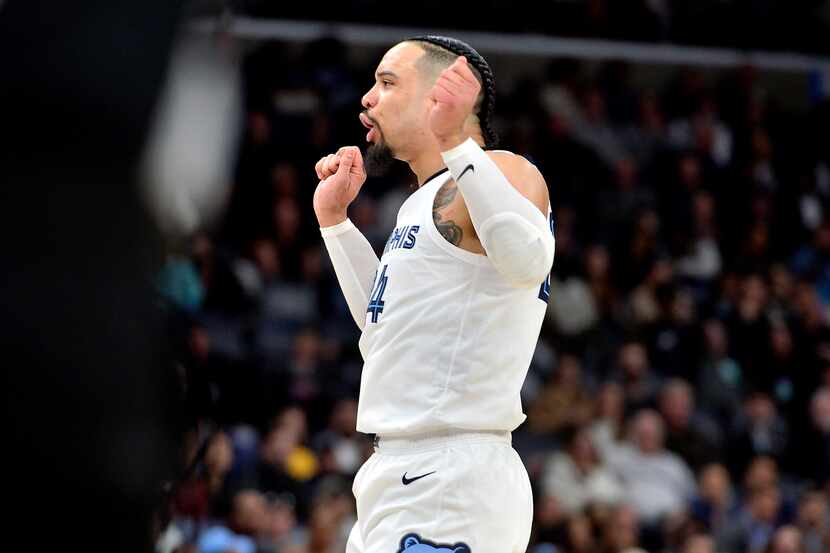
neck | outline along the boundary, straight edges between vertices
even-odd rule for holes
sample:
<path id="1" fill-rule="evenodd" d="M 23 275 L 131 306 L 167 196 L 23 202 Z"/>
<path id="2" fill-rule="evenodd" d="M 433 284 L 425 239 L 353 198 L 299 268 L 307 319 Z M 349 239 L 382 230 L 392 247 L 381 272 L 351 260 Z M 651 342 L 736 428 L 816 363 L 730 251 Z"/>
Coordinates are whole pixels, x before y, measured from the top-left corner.
<path id="1" fill-rule="evenodd" d="M 442 149 L 438 141 L 433 138 L 425 148 L 411 159 L 406 161 L 417 178 L 419 188 L 424 182 L 446 166 L 441 155 Z M 484 140 L 479 130 L 472 131 L 465 129 L 466 135 L 471 137 L 483 148 Z"/>
<path id="2" fill-rule="evenodd" d="M 417 177 L 419 187 L 423 185 L 426 180 L 445 167 L 445 164 L 440 154 L 440 150 L 431 148 L 423 152 L 418 156 L 408 161 L 410 168 Z"/>

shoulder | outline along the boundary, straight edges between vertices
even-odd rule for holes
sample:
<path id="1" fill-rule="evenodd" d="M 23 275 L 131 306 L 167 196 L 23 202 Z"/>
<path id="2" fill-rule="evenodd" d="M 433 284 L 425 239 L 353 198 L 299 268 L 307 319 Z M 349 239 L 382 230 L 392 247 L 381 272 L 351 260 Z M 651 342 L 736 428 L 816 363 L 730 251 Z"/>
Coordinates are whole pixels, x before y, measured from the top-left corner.
<path id="1" fill-rule="evenodd" d="M 486 150 L 487 155 L 502 169 L 508 169 L 512 171 L 516 171 L 525 173 L 529 175 L 536 175 L 543 180 L 542 176 L 536 166 L 523 156 L 514 153 L 507 150 Z"/>
<path id="2" fill-rule="evenodd" d="M 508 180 L 519 192 L 533 203 L 547 216 L 549 201 L 547 184 L 543 176 L 536 166 L 524 157 L 520 155 L 504 150 L 491 150 L 486 152 L 499 168 Z"/>

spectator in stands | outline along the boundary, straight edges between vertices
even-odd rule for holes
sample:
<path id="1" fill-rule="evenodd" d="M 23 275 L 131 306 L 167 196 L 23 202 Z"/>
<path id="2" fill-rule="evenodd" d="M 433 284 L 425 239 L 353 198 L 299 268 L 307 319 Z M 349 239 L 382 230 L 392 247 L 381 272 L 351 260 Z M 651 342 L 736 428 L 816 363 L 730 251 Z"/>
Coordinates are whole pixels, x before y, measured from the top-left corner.
<path id="1" fill-rule="evenodd" d="M 703 325 L 704 352 L 697 385 L 702 408 L 714 415 L 721 426 L 732 423 L 734 416 L 740 408 L 740 400 L 743 390 L 741 368 L 735 360 L 729 356 L 729 337 L 725 326 L 719 319 L 708 319 Z"/>
<path id="2" fill-rule="evenodd" d="M 785 421 L 780 417 L 772 400 L 767 394 L 760 392 L 752 392 L 745 401 L 743 411 L 736 420 L 729 439 L 729 463 L 733 475 L 742 474 L 748 464 L 750 459 L 759 455 L 770 456 L 781 460 L 788 442 L 788 429 Z"/>
<path id="3" fill-rule="evenodd" d="M 300 541 L 302 532 L 299 526 L 294 504 L 294 498 L 289 494 L 266 494 L 267 506 L 267 522 L 264 530 L 257 545 L 257 553 L 281 553 L 288 550 Z"/>
<path id="4" fill-rule="evenodd" d="M 666 423 L 666 448 L 681 456 L 694 471 L 699 470 L 703 465 L 719 460 L 719 436 L 717 427 L 702 414 L 695 411 L 694 392 L 690 385 L 684 380 L 675 378 L 668 381 L 663 387 L 660 393 L 659 404 L 660 412 Z"/>
<path id="5" fill-rule="evenodd" d="M 556 497 L 563 510 L 569 514 L 583 512 L 591 507 L 606 508 L 620 502 L 623 498 L 623 488 L 616 475 L 604 466 L 593 445 L 588 427 L 575 427 L 570 429 L 563 440 L 566 449 L 551 456 L 546 464 L 542 478 L 545 494 Z"/>
<path id="6" fill-rule="evenodd" d="M 313 441 L 314 448 L 321 460 L 321 472 L 328 473 L 336 473 L 347 476 L 352 476 L 356 473 L 366 456 L 366 446 L 368 442 L 356 432 L 357 402 L 351 398 L 338 400 L 331 413 L 328 427 L 317 435 Z"/>
<path id="7" fill-rule="evenodd" d="M 694 521 L 699 524 L 701 530 L 712 536 L 720 552 L 728 542 L 732 524 L 737 516 L 738 502 L 730 481 L 729 474 L 725 467 L 719 464 L 709 464 L 700 471 L 697 496 L 693 501 L 691 507 L 691 515 Z"/>
<path id="8" fill-rule="evenodd" d="M 583 425 L 589 421 L 593 410 L 593 403 L 592 398 L 583 381 L 581 360 L 573 354 L 562 354 L 552 380 L 545 385 L 530 408 L 528 415 L 528 427 L 538 434 L 554 434 L 559 432 L 569 425 Z"/>
<path id="9" fill-rule="evenodd" d="M 778 487 L 773 484 L 751 489 L 742 511 L 731 529 L 724 548 L 730 553 L 762 553 L 769 543 L 776 529 L 784 523 L 781 493 Z"/>
<path id="10" fill-rule="evenodd" d="M 676 376 L 685 379 L 692 379 L 696 378 L 697 360 L 697 353 L 699 345 L 699 333 L 696 318 L 694 298 L 690 289 L 683 287 L 669 287 L 660 293 L 661 315 L 658 321 L 647 329 L 649 338 L 648 343 L 652 363 L 659 374 L 664 377 Z"/>
<path id="11" fill-rule="evenodd" d="M 626 401 L 626 408 L 630 411 L 635 411 L 642 408 L 654 406 L 659 389 L 659 380 L 652 370 L 649 362 L 647 349 L 641 341 L 632 340 L 623 344 L 618 353 L 618 368 L 615 375 L 623 388 Z"/>
<path id="12" fill-rule="evenodd" d="M 665 433 L 664 424 L 657 412 L 644 410 L 637 413 L 632 421 L 630 442 L 628 446 L 617 451 L 611 458 L 611 466 L 621 477 L 625 492 L 624 496 L 631 504 L 646 524 L 656 524 L 666 517 L 683 512 L 694 495 L 695 485 L 692 472 L 682 459 L 664 448 Z"/>
<path id="13" fill-rule="evenodd" d="M 601 244 L 595 244 L 587 249 L 584 258 L 585 272 L 587 283 L 593 297 L 593 302 L 598 312 L 600 321 L 607 324 L 615 315 L 618 298 L 618 294 L 611 271 L 611 259 L 607 248 Z"/>
<path id="14" fill-rule="evenodd" d="M 688 245 L 684 247 L 680 244 L 674 244 L 681 248 L 680 255 L 676 261 L 678 275 L 697 285 L 698 291 L 705 291 L 707 285 L 721 273 L 723 263 L 720 248 L 717 240 L 718 236 L 714 197 L 709 191 L 701 190 L 694 194 L 691 215 L 692 219 L 690 228 L 691 236 L 683 237 Z"/>
<path id="15" fill-rule="evenodd" d="M 626 505 L 622 505 L 615 508 L 605 521 L 602 530 L 602 544 L 599 550 L 603 553 L 622 553 L 631 549 L 638 547 L 640 542 L 640 521 L 637 513 L 635 509 Z"/>
<path id="16" fill-rule="evenodd" d="M 265 498 L 260 493 L 254 490 L 244 490 L 237 493 L 233 499 L 232 509 L 228 519 L 228 526 L 212 526 L 199 537 L 198 548 L 199 553 L 225 553 L 232 551 L 239 553 L 256 553 L 256 540 L 267 528 L 267 514 Z"/>
<path id="17" fill-rule="evenodd" d="M 288 493 L 294 497 L 299 511 L 304 514 L 308 504 L 310 493 L 307 484 L 319 471 L 319 461 L 312 451 L 303 445 L 306 431 L 306 414 L 298 407 L 288 407 L 276 418 L 260 443 L 260 455 L 258 463 L 248 471 L 236 475 L 233 485 L 237 488 L 252 488 L 277 494 Z"/>
<path id="18" fill-rule="evenodd" d="M 659 294 L 671 284 L 674 278 L 673 266 L 667 257 L 654 260 L 644 280 L 634 288 L 628 298 L 627 311 L 630 315 L 631 320 L 637 327 L 641 328 L 657 323 L 661 316 L 662 312 Z"/>
<path id="19" fill-rule="evenodd" d="M 810 490 L 803 495 L 798 508 L 797 525 L 802 535 L 804 549 L 803 553 L 824 553 L 830 549 L 830 509 L 828 509 L 828 498 L 819 490 Z"/>
<path id="20" fill-rule="evenodd" d="M 764 315 L 768 298 L 768 288 L 761 274 L 751 274 L 740 280 L 738 297 L 736 303 L 725 321 L 729 337 L 730 352 L 741 367 L 753 367 L 760 366 L 765 362 L 768 351 L 766 346 L 769 334 L 769 323 Z M 763 391 L 763 382 L 757 382 L 753 380 L 754 374 L 744 371 L 744 377 L 747 385 Z"/>
<path id="21" fill-rule="evenodd" d="M 567 522 L 567 518 L 556 497 L 551 495 L 539 494 L 535 495 L 534 518 L 531 541 L 532 543 L 549 544 L 561 544 L 564 538 L 565 530 L 565 526 Z"/>
<path id="22" fill-rule="evenodd" d="M 205 452 L 203 465 L 198 476 L 182 484 L 177 491 L 175 502 L 178 511 L 198 521 L 203 522 L 207 520 L 211 512 L 222 510 L 223 504 L 227 502 L 226 478 L 234 462 L 233 450 L 229 439 L 226 433 L 219 431 L 211 437 Z"/>
<path id="23" fill-rule="evenodd" d="M 567 522 L 566 531 L 562 546 L 563 551 L 567 553 L 595 553 L 597 550 L 597 542 L 594 536 L 591 521 L 587 515 L 577 514 L 570 517 Z"/>

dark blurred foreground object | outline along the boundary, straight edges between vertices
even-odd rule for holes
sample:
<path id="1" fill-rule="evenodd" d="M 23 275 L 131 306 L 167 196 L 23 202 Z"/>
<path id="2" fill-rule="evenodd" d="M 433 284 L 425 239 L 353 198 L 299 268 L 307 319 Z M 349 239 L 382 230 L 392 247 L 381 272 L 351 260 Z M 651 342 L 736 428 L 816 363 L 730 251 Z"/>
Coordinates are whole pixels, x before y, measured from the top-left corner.
<path id="1" fill-rule="evenodd" d="M 161 483 L 173 475 L 177 428 L 173 408 L 176 390 L 165 345 L 163 317 L 152 294 L 152 276 L 160 259 L 160 242 L 141 205 L 135 181 L 135 169 L 164 77 L 180 14 L 180 3 L 174 0 L 48 2 L 40 0 L 8 0 L 0 4 L 0 250 L 5 261 L 0 276 L 0 350 L 6 377 L 7 470 L 3 501 L 12 514 L 8 525 L 26 550 L 131 551 L 152 551 L 152 514 L 158 503 Z"/>

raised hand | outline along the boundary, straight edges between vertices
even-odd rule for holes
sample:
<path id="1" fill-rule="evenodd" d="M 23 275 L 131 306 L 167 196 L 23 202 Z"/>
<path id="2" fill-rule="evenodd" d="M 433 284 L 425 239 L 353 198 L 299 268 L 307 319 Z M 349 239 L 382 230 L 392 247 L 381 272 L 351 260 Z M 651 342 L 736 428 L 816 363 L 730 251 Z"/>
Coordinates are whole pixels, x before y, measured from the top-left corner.
<path id="1" fill-rule="evenodd" d="M 342 147 L 336 154 L 331 154 L 320 159 L 315 166 L 315 170 L 320 181 L 317 186 L 313 199 L 313 206 L 321 227 L 333 226 L 345 220 L 348 207 L 356 197 L 366 179 L 366 175 L 360 150 L 356 146 Z"/>
<path id="2" fill-rule="evenodd" d="M 473 111 L 481 86 L 471 70 L 465 57 L 460 56 L 451 66 L 442 71 L 428 95 L 433 104 L 429 116 L 430 129 L 444 149 L 448 149 L 464 141 L 467 137 L 463 129 L 465 120 Z"/>

